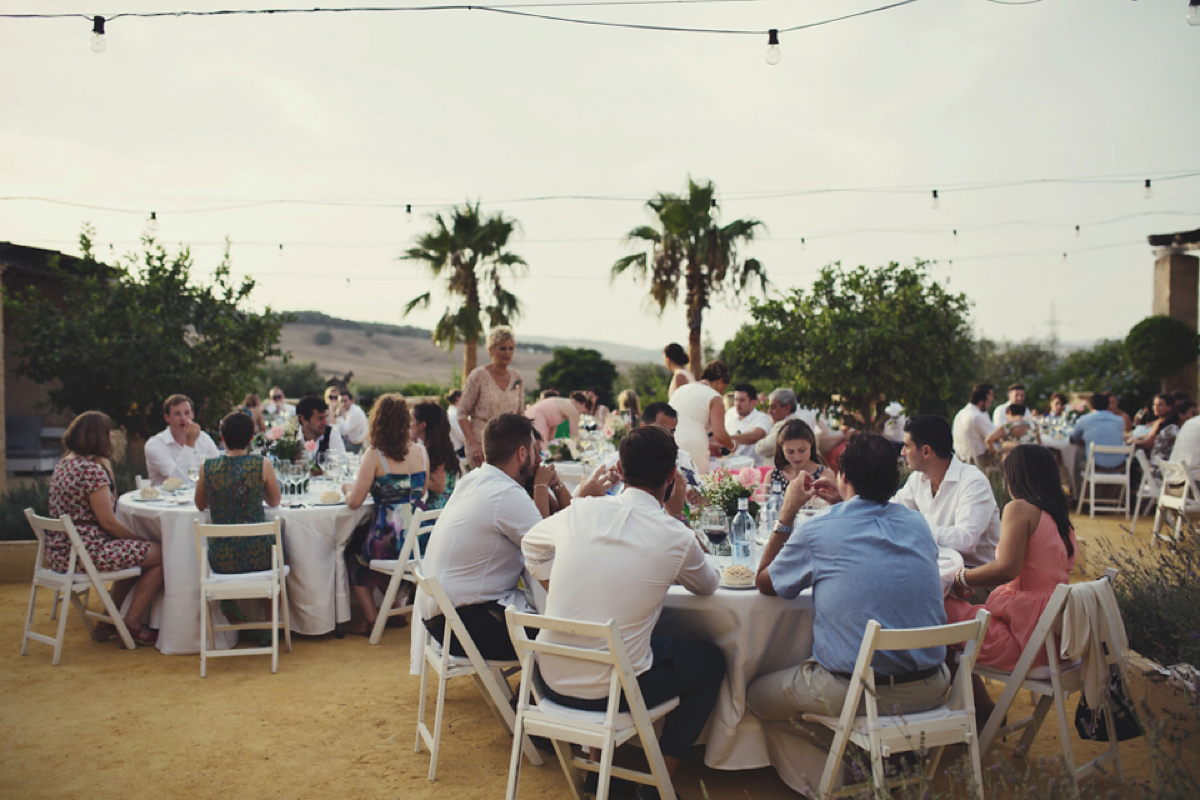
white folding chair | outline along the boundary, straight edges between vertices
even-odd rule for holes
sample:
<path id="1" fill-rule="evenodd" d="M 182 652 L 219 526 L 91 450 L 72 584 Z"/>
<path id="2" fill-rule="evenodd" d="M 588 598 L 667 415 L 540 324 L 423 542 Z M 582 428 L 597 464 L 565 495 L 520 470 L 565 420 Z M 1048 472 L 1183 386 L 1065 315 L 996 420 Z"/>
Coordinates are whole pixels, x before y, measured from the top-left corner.
<path id="1" fill-rule="evenodd" d="M 656 786 L 663 800 L 674 800 L 676 796 L 652 724 L 679 704 L 677 696 L 651 709 L 647 708 L 616 622 L 594 623 L 520 613 L 510 606 L 506 611 L 507 625 L 520 661 L 522 673 L 517 702 L 516 734 L 544 736 L 551 740 L 576 800 L 583 800 L 582 771 L 599 772 L 596 800 L 607 800 L 611 777 L 616 777 Z M 563 706 L 542 696 L 532 680 L 538 653 L 606 665 L 611 669 L 606 711 L 586 711 Z M 613 766 L 615 749 L 635 736 L 639 738 L 650 768 L 648 773 Z M 598 648 L 576 645 L 554 644 L 529 638 L 526 627 L 591 639 Z M 519 750 L 513 741 L 506 800 L 515 800 L 519 781 Z M 599 749 L 602 755 L 599 763 L 572 755 L 569 743 Z M 627 701 L 628 712 L 618 711 L 623 693 Z"/>
<path id="2" fill-rule="evenodd" d="M 99 571 L 85 548 L 71 519 L 66 514 L 57 519 L 39 516 L 27 507 L 25 514 L 37 538 L 38 546 L 22 642 L 21 655 L 27 655 L 29 642 L 34 641 L 54 646 L 52 665 L 59 665 L 65 635 L 66 611 L 59 615 L 56 635 L 52 637 L 34 632 L 32 627 L 38 589 L 44 587 L 55 591 L 55 609 L 60 597 L 69 597 L 91 638 L 96 639 L 93 620 L 106 622 L 114 626 L 128 650 L 136 646 L 119 611 L 106 588 L 105 583 L 138 577 L 141 573 L 140 566 L 117 571 Z M 51 532 L 66 534 L 71 546 L 66 572 L 58 572 L 48 568 L 45 559 L 46 534 Z M 106 613 L 88 610 L 87 603 L 91 589 L 96 589 Z M 76 572 L 77 565 L 83 565 L 84 572 Z"/>
<path id="3" fill-rule="evenodd" d="M 1200 493 L 1192 476 L 1182 462 L 1164 461 L 1159 464 L 1162 476 L 1152 536 L 1152 541 L 1156 546 L 1161 540 L 1174 545 L 1179 542 L 1189 513 L 1200 511 Z M 1170 516 L 1174 517 L 1173 534 L 1169 535 L 1161 533 L 1162 525 L 1167 522 Z"/>
<path id="4" fill-rule="evenodd" d="M 423 530 L 430 531 L 441 513 L 441 509 L 416 512 L 413 516 L 397 559 L 392 560 L 372 559 L 369 564 L 370 569 L 390 576 L 390 580 L 379 608 L 377 619 L 368 642 L 373 645 L 379 644 L 388 619 L 395 616 L 410 614 L 414 608 L 415 592 L 406 604 L 394 608 L 394 603 L 402 582 L 410 582 L 415 587 L 416 582 L 413 576 L 413 568 L 421 564 L 421 553 L 418 544 L 418 536 Z"/>
<path id="5" fill-rule="evenodd" d="M 1010 673 L 976 663 L 974 673 L 984 678 L 1003 682 L 1005 687 L 980 736 L 981 749 L 985 754 L 997 738 L 1026 728 L 1018 746 L 1018 752 L 1027 752 L 1051 707 L 1056 711 L 1063 758 L 1068 776 L 1076 783 L 1101 765 L 1115 761 L 1118 781 L 1124 782 L 1114 724 L 1109 724 L 1110 740 L 1108 750 L 1082 765 L 1076 766 L 1072 747 L 1073 727 L 1068 715 L 1066 702 L 1070 695 L 1083 689 L 1082 661 L 1059 662 L 1058 635 L 1062 629 L 1062 614 L 1073 585 L 1063 584 L 1056 588 L 1015 668 Z M 1031 716 L 1005 725 L 1004 720 L 1018 692 L 1024 688 L 1039 698 Z M 1103 585 L 1111 592 L 1111 584 L 1119 571 L 1111 568 L 1090 585 Z M 1115 663 L 1121 656 L 1114 643 L 1102 642 L 1108 664 Z M 1033 668 L 1032 663 L 1043 652 L 1047 657 L 1049 665 Z M 1106 691 L 1104 697 L 1108 721 L 1114 719 Z"/>
<path id="6" fill-rule="evenodd" d="M 151 483 L 149 479 L 143 477 L 143 476 L 139 474 L 134 476 L 135 488 L 139 490 L 150 487 Z"/>
<path id="7" fill-rule="evenodd" d="M 429 748 L 431 756 L 428 781 L 435 780 L 444 710 L 446 686 L 449 679 L 468 675 L 473 677 L 489 707 L 509 732 L 514 731 L 515 715 L 510 703 L 513 695 L 506 678 L 520 667 L 519 661 L 488 661 L 484 659 L 438 580 L 433 576 L 424 575 L 421 566 L 412 569 L 418 587 L 433 599 L 445 620 L 443 642 L 440 646 L 426 627 L 424 631 L 423 656 L 420 672 L 420 694 L 416 737 L 414 751 L 419 753 L 423 743 Z M 425 723 L 428 678 L 430 669 L 437 674 L 438 682 L 434 725 L 432 731 Z M 544 763 L 538 752 L 526 736 L 521 736 L 521 746 L 530 763 L 539 766 Z M 460 642 L 467 657 L 451 656 L 452 643 L 456 639 Z"/>
<path id="8" fill-rule="evenodd" d="M 1076 513 L 1081 513 L 1085 499 L 1089 504 L 1089 515 L 1093 520 L 1097 510 L 1114 512 L 1129 516 L 1131 509 L 1130 499 L 1131 493 L 1130 478 L 1134 449 L 1134 445 L 1101 445 L 1089 442 L 1082 486 Z M 1124 472 L 1110 473 L 1096 471 L 1095 455 L 1122 455 L 1124 459 Z M 1117 499 L 1107 498 L 1096 499 L 1096 485 L 1115 485 L 1122 488 Z"/>
<path id="9" fill-rule="evenodd" d="M 271 673 L 277 673 L 279 629 L 283 629 L 288 652 L 292 650 L 286 579 L 291 570 L 283 564 L 280 521 L 276 519 L 264 523 L 225 525 L 194 523 L 200 575 L 201 647 L 200 674 L 205 678 L 208 658 L 238 656 L 271 655 Z M 266 570 L 242 573 L 216 573 L 211 570 L 208 555 L 210 538 L 272 536 L 274 541 L 271 547 L 271 567 Z M 210 602 L 240 599 L 265 599 L 270 601 L 271 615 L 269 620 L 213 624 Z M 216 650 L 215 632 L 230 630 L 271 630 L 271 646 Z"/>
<path id="10" fill-rule="evenodd" d="M 1143 501 L 1147 501 L 1145 505 L 1146 510 L 1156 505 L 1161 491 L 1160 481 L 1154 477 L 1149 460 L 1143 450 L 1137 449 L 1134 454 L 1141 471 L 1141 479 L 1134 500 L 1132 515 L 1131 533 L 1135 533 L 1139 517 L 1143 511 Z"/>
<path id="11" fill-rule="evenodd" d="M 940 626 L 906 629 L 884 630 L 877 620 L 869 620 L 850 682 L 850 689 L 839 717 L 806 713 L 803 720 L 826 725 L 835 735 L 819 787 L 820 798 L 858 794 L 864 786 L 833 788 L 840 778 L 847 743 L 851 742 L 870 753 L 873 789 L 889 797 L 891 788 L 920 780 L 919 776 L 886 777 L 883 759 L 893 754 L 935 748 L 927 763 L 927 775 L 931 780 L 946 744 L 963 743 L 967 744 L 975 781 L 974 791 L 979 800 L 983 800 L 981 757 L 977 734 L 970 672 L 990 621 L 990 613 L 981 608 L 974 620 Z M 880 715 L 876 699 L 876 678 L 871 662 L 876 651 L 912 650 L 959 643 L 965 644 L 949 697 L 945 703 L 931 710 L 899 715 Z M 857 715 L 860 702 L 866 706 L 866 716 Z"/>

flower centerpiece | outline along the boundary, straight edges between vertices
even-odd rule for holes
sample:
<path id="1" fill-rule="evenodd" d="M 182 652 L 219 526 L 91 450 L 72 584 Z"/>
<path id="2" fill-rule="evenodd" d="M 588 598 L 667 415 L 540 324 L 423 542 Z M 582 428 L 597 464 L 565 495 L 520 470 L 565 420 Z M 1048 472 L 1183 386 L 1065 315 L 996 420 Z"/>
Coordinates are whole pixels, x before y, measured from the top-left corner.
<path id="1" fill-rule="evenodd" d="M 631 430 L 630 420 L 618 412 L 610 415 L 606 419 L 602 432 L 605 438 L 611 443 L 614 448 L 619 448 L 620 443 L 626 434 Z"/>
<path id="2" fill-rule="evenodd" d="M 721 507 L 730 519 L 738 513 L 738 499 L 749 498 L 748 509 L 751 517 L 757 518 L 759 507 L 760 472 L 752 468 L 746 468 L 736 473 L 722 468 L 718 468 L 701 479 L 700 493 L 707 503 Z"/>
<path id="3" fill-rule="evenodd" d="M 253 444 L 254 448 L 279 461 L 289 463 L 298 460 L 305 449 L 305 444 L 300 433 L 297 418 L 293 417 L 283 425 L 274 425 L 255 437 Z"/>
<path id="4" fill-rule="evenodd" d="M 558 462 L 567 461 L 579 461 L 579 450 L 577 444 L 572 440 L 568 438 L 551 439 L 546 445 L 550 460 Z"/>

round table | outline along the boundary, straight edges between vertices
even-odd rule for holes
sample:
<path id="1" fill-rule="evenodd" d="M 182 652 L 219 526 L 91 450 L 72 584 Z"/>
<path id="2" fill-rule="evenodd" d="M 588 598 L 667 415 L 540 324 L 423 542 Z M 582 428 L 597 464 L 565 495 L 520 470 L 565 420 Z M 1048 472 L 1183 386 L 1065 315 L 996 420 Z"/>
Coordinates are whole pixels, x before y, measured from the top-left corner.
<path id="1" fill-rule="evenodd" d="M 300 634 L 317 635 L 327 633 L 350 619 L 349 589 L 342 552 L 358 521 L 374 513 L 370 498 L 356 511 L 341 503 L 334 505 L 314 505 L 317 496 L 302 495 L 298 498 L 287 498 L 280 508 L 266 508 L 267 520 L 281 518 L 285 560 L 291 570 L 287 580 L 291 629 Z M 162 543 L 165 587 L 152 609 L 152 626 L 159 630 L 158 649 L 165 654 L 192 654 L 200 652 L 199 568 L 193 523 L 207 520 L 207 513 L 199 511 L 188 496 L 174 500 L 142 501 L 135 491 L 119 497 L 117 517 L 141 538 Z M 236 632 L 225 635 L 219 634 L 218 646 L 231 647 L 236 641 Z"/>

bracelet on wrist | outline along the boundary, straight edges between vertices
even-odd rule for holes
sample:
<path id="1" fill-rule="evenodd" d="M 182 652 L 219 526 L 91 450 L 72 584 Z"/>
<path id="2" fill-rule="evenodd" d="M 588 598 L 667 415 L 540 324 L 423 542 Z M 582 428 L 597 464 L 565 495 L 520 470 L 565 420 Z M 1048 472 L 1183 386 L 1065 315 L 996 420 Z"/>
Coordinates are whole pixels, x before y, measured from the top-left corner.
<path id="1" fill-rule="evenodd" d="M 547 489 L 547 491 L 549 491 L 551 487 L 547 484 L 542 483 L 544 484 L 536 484 L 534 485 L 534 489 L 541 488 Z"/>

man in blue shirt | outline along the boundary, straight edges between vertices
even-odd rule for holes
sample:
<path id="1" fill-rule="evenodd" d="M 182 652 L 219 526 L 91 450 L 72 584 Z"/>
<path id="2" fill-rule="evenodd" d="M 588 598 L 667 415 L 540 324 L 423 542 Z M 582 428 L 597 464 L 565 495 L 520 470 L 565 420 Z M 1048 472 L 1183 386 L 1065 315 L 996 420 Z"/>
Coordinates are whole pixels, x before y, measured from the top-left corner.
<path id="1" fill-rule="evenodd" d="M 1072 443 L 1086 445 L 1090 443 L 1101 445 L 1124 445 L 1124 419 L 1108 410 L 1110 397 L 1105 393 L 1094 393 L 1089 400 L 1092 411 L 1076 420 L 1071 437 Z M 1125 456 L 1118 454 L 1096 454 L 1095 463 L 1098 470 L 1109 472 L 1120 472 L 1124 470 Z"/>
<path id="2" fill-rule="evenodd" d="M 760 562 L 756 583 L 762 593 L 791 599 L 811 586 L 815 611 L 813 656 L 802 664 L 756 678 L 747 689 L 747 707 L 763 720 L 789 720 L 827 747 L 832 737 L 826 728 L 797 721 L 804 712 L 839 715 L 849 689 L 849 682 L 868 621 L 876 618 L 886 630 L 946 624 L 936 545 L 922 514 L 889 501 L 898 486 L 899 473 L 893 443 L 876 433 L 851 436 L 841 457 L 836 484 L 830 479 L 792 481 L 787 490 L 781 515 Z M 950 678 L 942 646 L 919 650 L 876 653 L 873 661 L 880 709 L 892 713 L 914 713 L 938 706 L 948 695 Z M 791 531 L 797 512 L 815 493 L 840 505 L 805 522 L 801 530 Z"/>

